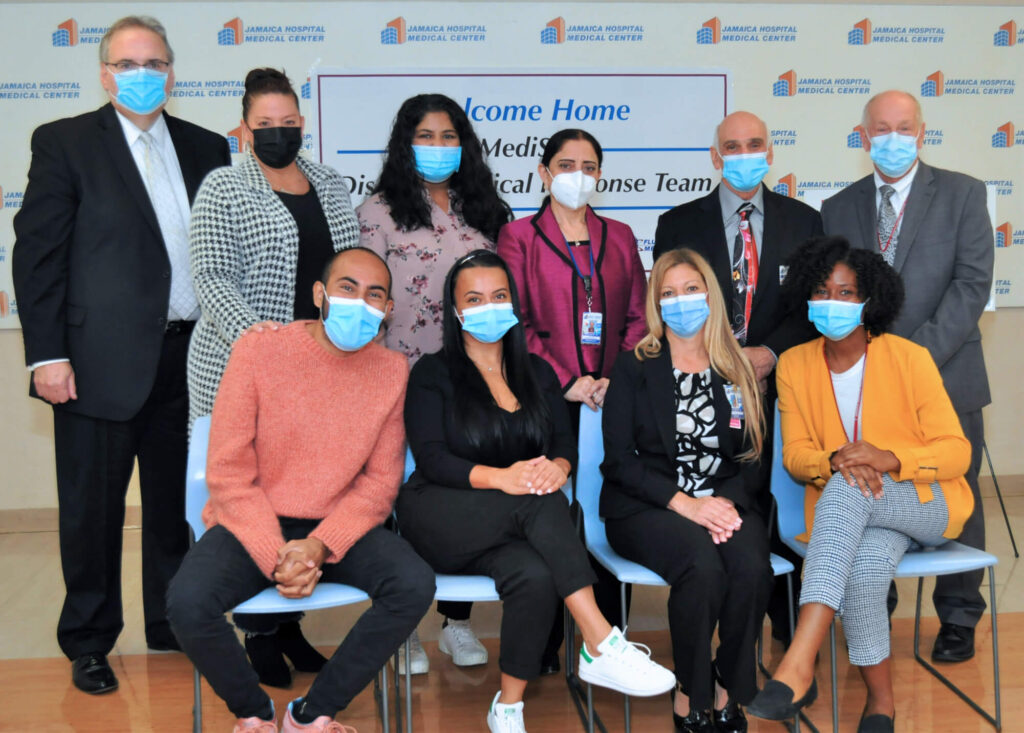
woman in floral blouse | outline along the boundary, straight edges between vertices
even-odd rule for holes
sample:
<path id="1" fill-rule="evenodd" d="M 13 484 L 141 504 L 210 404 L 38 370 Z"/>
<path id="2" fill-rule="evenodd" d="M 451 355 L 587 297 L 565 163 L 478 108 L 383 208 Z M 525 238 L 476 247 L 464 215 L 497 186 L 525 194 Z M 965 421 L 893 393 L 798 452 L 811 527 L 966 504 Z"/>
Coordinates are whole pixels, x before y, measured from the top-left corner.
<path id="1" fill-rule="evenodd" d="M 437 94 L 420 94 L 405 101 L 396 115 L 381 174 L 375 185 L 375 192 L 356 209 L 361 231 L 360 244 L 382 255 L 392 272 L 394 308 L 384 337 L 387 347 L 405 354 L 413 365 L 422 355 L 438 351 L 442 347 L 443 289 L 446 274 L 460 257 L 479 248 L 494 250 L 499 229 L 513 218 L 509 206 L 499 197 L 481 145 L 463 109 L 450 98 Z M 460 667 L 487 663 L 487 653 L 470 628 L 471 603 L 438 602 L 438 611 L 446 618 L 438 646 Z M 415 632 L 410 638 L 411 674 L 427 673 L 430 664 Z M 405 654 L 399 654 L 399 670 L 404 672 Z"/>
<path id="2" fill-rule="evenodd" d="M 397 113 L 379 180 L 375 186 L 375 193 L 357 208 L 362 244 L 384 257 L 392 271 L 395 306 L 385 338 L 386 345 L 405 354 L 413 364 L 421 355 L 441 349 L 442 288 L 445 275 L 457 259 L 474 249 L 493 249 L 499 229 L 512 218 L 510 209 L 496 192 L 493 176 L 484 159 L 483 149 L 463 109 L 450 98 L 437 94 L 420 94 L 405 101 Z"/>

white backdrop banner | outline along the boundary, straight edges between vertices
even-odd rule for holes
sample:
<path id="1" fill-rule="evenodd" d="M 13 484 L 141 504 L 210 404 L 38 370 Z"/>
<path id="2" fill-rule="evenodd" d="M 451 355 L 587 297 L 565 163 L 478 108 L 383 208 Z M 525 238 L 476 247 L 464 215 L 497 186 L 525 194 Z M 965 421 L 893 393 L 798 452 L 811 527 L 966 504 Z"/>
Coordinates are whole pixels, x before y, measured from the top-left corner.
<path id="1" fill-rule="evenodd" d="M 820 190 L 840 188 L 870 172 L 870 164 L 853 130 L 870 95 L 889 88 L 906 89 L 921 98 L 927 127 L 923 160 L 980 178 L 996 191 L 996 290 L 998 306 L 1024 306 L 1024 13 L 1019 7 L 833 4 L 577 2 L 213 2 L 70 2 L 0 3 L 0 114 L 4 141 L 0 154 L 0 328 L 18 328 L 17 305 L 11 282 L 12 221 L 25 191 L 31 131 L 44 122 L 93 110 L 106 101 L 98 80 L 98 43 L 109 24 L 128 13 L 149 13 L 164 22 L 175 50 L 177 83 L 167 111 L 236 139 L 245 73 L 258 65 L 284 68 L 295 82 L 308 123 L 313 127 L 311 68 L 342 70 L 332 84 L 351 84 L 353 68 L 387 74 L 336 113 L 349 130 L 363 124 L 377 133 L 365 149 L 379 149 L 401 99 L 429 89 L 401 79 L 409 69 L 455 73 L 447 90 L 476 109 L 477 129 L 493 151 L 490 161 L 516 209 L 532 209 L 539 201 L 535 154 L 522 142 L 572 124 L 590 130 L 609 149 L 604 172 L 609 180 L 645 179 L 644 190 L 603 190 L 598 205 L 668 207 L 702 194 L 705 177 L 716 183 L 707 154 L 677 148 L 707 148 L 715 124 L 725 110 L 750 109 L 766 120 L 775 145 L 775 161 L 765 183 L 780 193 L 805 199 Z M 340 155 L 335 151 L 358 149 L 354 140 L 334 140 L 324 155 L 358 186 L 374 179 L 379 155 Z M 566 101 L 574 98 L 573 110 L 614 103 L 631 107 L 628 120 L 563 119 Z M 619 209 L 606 212 L 634 225 L 642 249 L 649 248 L 655 210 Z M 492 106 L 539 105 L 545 123 L 487 119 Z M 711 95 L 697 80 L 719 78 L 727 73 L 726 97 L 703 109 L 688 94 Z M 690 182 L 691 190 L 669 190 L 670 180 Z M 534 171 L 531 190 L 513 190 Z M 489 81 L 471 85 L 472 74 L 493 74 Z M 675 147 L 658 153 L 618 148 Z M 599 74 L 593 84 L 571 74 Z M 510 73 L 528 74 L 517 88 Z M 670 78 L 682 72 L 706 76 Z M 559 119 L 550 119 L 559 100 Z"/>
<path id="2" fill-rule="evenodd" d="M 537 170 L 543 148 L 550 134 L 567 127 L 580 127 L 595 135 L 604 150 L 602 173 L 592 205 L 603 214 L 629 223 L 638 239 L 638 246 L 649 269 L 657 216 L 680 202 L 710 192 L 718 179 L 709 157 L 710 133 L 728 110 L 728 79 L 725 71 L 590 71 L 582 73 L 564 69 L 508 73 L 473 71 L 454 73 L 449 70 L 396 72 L 392 70 L 358 71 L 315 69 L 312 75 L 314 108 L 312 138 L 319 159 L 344 173 L 356 205 L 372 192 L 391 129 L 382 120 L 391 120 L 404 100 L 424 91 L 448 95 L 466 111 L 488 157 L 499 191 L 519 218 L 536 212 L 545 194 Z M 352 100 L 372 100 L 372 111 L 352 115 Z"/>

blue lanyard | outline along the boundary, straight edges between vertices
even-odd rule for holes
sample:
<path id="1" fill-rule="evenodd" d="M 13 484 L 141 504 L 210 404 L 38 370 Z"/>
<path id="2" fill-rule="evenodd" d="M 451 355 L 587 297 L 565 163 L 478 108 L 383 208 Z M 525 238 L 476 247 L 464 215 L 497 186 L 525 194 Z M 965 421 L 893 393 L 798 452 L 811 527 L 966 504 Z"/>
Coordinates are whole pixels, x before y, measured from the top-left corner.
<path id="1" fill-rule="evenodd" d="M 590 268 L 590 273 L 585 276 L 582 274 L 568 241 L 566 239 L 566 244 L 569 255 L 576 273 L 583 282 L 584 287 L 587 300 L 588 310 L 592 303 L 592 280 L 595 268 L 593 249 L 593 244 L 589 244 Z"/>

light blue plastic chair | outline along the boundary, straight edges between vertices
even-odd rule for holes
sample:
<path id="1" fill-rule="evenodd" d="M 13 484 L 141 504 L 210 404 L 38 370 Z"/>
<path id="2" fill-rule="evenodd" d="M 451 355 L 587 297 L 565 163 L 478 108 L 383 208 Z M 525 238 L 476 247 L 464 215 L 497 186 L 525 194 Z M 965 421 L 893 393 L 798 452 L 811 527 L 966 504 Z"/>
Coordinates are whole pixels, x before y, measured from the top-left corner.
<path id="1" fill-rule="evenodd" d="M 349 585 L 323 582 L 318 583 L 310 597 L 302 599 L 286 599 L 273 587 L 269 587 L 233 609 L 233 613 L 248 613 L 259 614 L 317 610 L 356 603 L 369 600 L 369 596 L 363 591 Z M 206 463 L 210 426 L 210 416 L 204 416 L 197 419 L 193 425 L 189 449 L 186 482 L 186 518 L 195 542 L 207 531 L 201 517 L 208 498 L 208 487 L 206 481 Z M 390 725 L 387 710 L 387 666 L 381 670 L 385 683 L 375 680 L 375 693 L 384 733 L 389 733 Z M 199 670 L 194 668 L 194 694 L 193 733 L 200 733 L 202 729 L 201 690 Z M 396 715 L 401 717 L 396 699 Z"/>
<path id="2" fill-rule="evenodd" d="M 458 602 L 487 602 L 501 600 L 492 577 L 482 575 L 464 575 L 435 573 L 435 600 Z M 406 731 L 412 733 L 412 715 L 411 654 L 408 644 L 405 644 L 405 669 Z M 415 469 L 415 462 L 411 450 L 407 449 L 403 484 L 408 481 Z M 397 691 L 398 677 L 396 673 L 396 693 Z"/>
<path id="3" fill-rule="evenodd" d="M 914 658 L 927 670 L 958 696 L 995 728 L 1001 731 L 1001 708 L 996 599 L 994 575 L 994 567 L 999 561 L 995 555 L 952 541 L 939 546 L 906 553 L 896 568 L 895 578 L 918 578 L 914 632 Z M 925 577 L 953 574 L 987 568 L 989 576 L 990 601 L 989 606 L 992 624 L 995 716 L 991 715 L 921 656 L 919 648 L 923 581 Z M 807 544 L 795 538 L 806 531 L 804 508 L 805 485 L 795 480 L 786 470 L 782 461 L 782 438 L 779 412 L 776 408 L 774 451 L 771 480 L 771 491 L 776 500 L 779 535 L 783 542 L 802 557 L 806 554 Z M 835 620 L 830 630 L 833 731 L 838 732 L 838 711 Z"/>
<path id="4" fill-rule="evenodd" d="M 626 619 L 626 584 L 633 584 L 653 586 L 668 586 L 662 577 L 645 567 L 622 557 L 611 548 L 606 536 L 604 520 L 600 517 L 599 508 L 600 493 L 603 482 L 600 466 L 604 457 L 604 447 L 601 422 L 602 411 L 595 412 L 585 407 L 580 409 L 579 440 L 579 463 L 576 474 L 576 497 L 582 509 L 585 541 L 586 547 L 602 566 L 615 576 L 620 583 L 620 601 L 622 618 Z M 787 575 L 787 582 L 791 585 L 792 562 L 772 553 L 771 562 L 774 575 Z M 587 709 L 586 726 L 589 733 L 593 733 L 595 722 L 591 685 L 586 684 Z M 630 733 L 630 696 L 624 696 L 625 733 Z M 575 694 L 574 688 L 570 684 L 570 689 Z M 791 621 L 793 612 L 790 607 Z"/>

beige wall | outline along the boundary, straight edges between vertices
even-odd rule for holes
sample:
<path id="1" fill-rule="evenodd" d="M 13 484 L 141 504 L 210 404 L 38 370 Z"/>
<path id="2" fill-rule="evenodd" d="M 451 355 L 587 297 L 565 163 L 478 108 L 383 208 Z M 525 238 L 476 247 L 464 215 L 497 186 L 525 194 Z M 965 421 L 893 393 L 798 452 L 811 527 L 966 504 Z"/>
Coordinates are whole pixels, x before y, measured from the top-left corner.
<path id="1" fill-rule="evenodd" d="M 0 510 L 56 507 L 53 459 L 52 420 L 50 408 L 26 395 L 28 375 L 23 365 L 21 331 L 0 331 L 0 472 Z M 1024 474 L 1024 452 L 1020 447 L 1021 416 L 1024 412 L 1024 382 L 1017 372 L 1024 360 L 1024 309 L 1007 309 L 994 313 L 985 313 L 982 319 L 983 340 L 994 402 L 985 411 L 987 441 L 998 476 Z M 138 504 L 137 493 L 133 490 L 129 496 L 129 504 Z"/>

